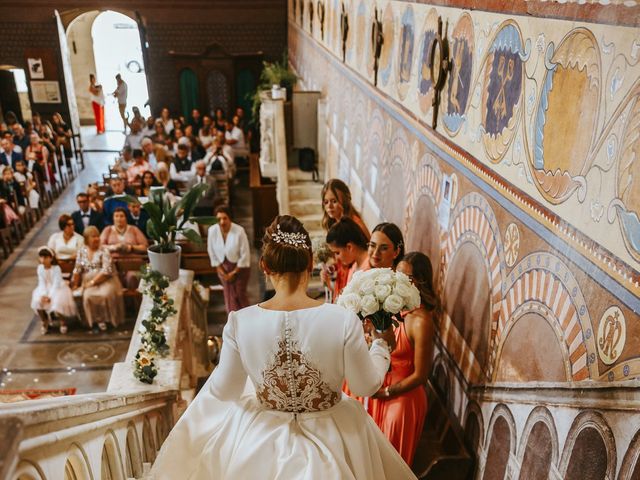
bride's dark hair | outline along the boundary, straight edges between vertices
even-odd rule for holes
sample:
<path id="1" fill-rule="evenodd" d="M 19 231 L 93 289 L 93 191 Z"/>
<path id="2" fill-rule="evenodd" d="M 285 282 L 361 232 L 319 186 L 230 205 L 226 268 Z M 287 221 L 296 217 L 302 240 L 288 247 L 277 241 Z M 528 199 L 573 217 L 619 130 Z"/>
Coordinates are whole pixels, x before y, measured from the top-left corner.
<path id="1" fill-rule="evenodd" d="M 266 229 L 263 237 L 262 258 L 265 267 L 273 274 L 285 274 L 290 273 L 299 274 L 309 269 L 312 258 L 312 247 L 311 240 L 307 231 L 299 220 L 292 215 L 277 216 L 271 224 Z"/>

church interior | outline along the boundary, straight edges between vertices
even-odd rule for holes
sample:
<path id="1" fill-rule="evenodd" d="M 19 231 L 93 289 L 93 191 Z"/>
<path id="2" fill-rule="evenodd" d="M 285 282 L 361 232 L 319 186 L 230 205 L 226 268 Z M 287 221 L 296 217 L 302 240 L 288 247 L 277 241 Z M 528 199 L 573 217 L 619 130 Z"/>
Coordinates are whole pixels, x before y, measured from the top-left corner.
<path id="1" fill-rule="evenodd" d="M 233 291 L 213 260 L 209 226 L 225 217 L 247 233 L 246 278 L 239 272 L 234 284 L 244 287 L 245 305 L 258 303 L 274 293 L 259 264 L 263 232 L 277 215 L 295 215 L 322 249 L 327 236 L 324 183 L 338 178 L 349 188 L 351 204 L 368 230 L 385 221 L 401 230 L 403 251 L 424 253 L 433 265 L 431 282 L 439 302 L 425 389 L 428 407 L 411 466 L 417 479 L 541 480 L 640 480 L 640 2 L 633 0 L 168 0 L 3 0 L 0 4 L 0 390 L 0 479 L 29 480 L 146 478 L 167 434 L 216 366 Z M 162 235 L 144 203 L 163 202 L 156 189 L 175 193 L 175 202 L 204 220 L 178 232 L 176 273 L 166 285 L 145 266 L 155 258 Z M 50 271 L 60 272 L 59 294 L 67 299 L 68 316 L 44 306 L 35 293 Z M 311 297 L 333 299 L 320 274 L 327 259 L 318 258 L 308 287 Z M 86 293 L 93 287 L 113 288 L 119 306 Z M 207 194 L 191 204 L 185 200 L 200 187 L 199 167 L 206 173 Z M 103 264 L 97 267 L 79 251 L 91 252 L 99 238 Z M 156 316 L 160 341 L 148 334 Z M 137 215 L 125 194 L 143 204 Z M 101 281 L 87 280 L 94 266 Z"/>

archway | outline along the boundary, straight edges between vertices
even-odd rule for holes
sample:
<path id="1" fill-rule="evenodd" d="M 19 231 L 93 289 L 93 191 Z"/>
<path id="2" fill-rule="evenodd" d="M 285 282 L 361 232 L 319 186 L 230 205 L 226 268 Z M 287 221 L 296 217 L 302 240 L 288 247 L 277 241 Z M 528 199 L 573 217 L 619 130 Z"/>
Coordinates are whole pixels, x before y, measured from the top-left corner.
<path id="1" fill-rule="evenodd" d="M 0 91 L 4 93 L 0 99 L 0 120 L 6 123 L 10 123 L 12 112 L 15 116 L 17 121 L 21 123 L 32 118 L 31 105 L 29 99 L 25 70 L 9 65 L 0 65 Z"/>
<path id="2" fill-rule="evenodd" d="M 127 107 L 126 112 L 130 119 L 133 115 L 132 107 L 136 105 L 144 116 L 149 116 L 147 80 L 140 35 L 137 22 L 123 13 L 108 10 L 102 12 L 95 10 L 81 14 L 70 23 L 66 32 L 71 67 L 80 121 L 81 125 L 94 125 L 94 120 L 90 94 L 88 90 L 90 73 L 96 75 L 98 83 L 102 85 L 105 98 L 105 123 L 108 130 L 122 130 L 122 123 L 118 109 L 117 100 L 112 95 L 116 87 L 115 75 L 120 74 L 128 87 Z"/>

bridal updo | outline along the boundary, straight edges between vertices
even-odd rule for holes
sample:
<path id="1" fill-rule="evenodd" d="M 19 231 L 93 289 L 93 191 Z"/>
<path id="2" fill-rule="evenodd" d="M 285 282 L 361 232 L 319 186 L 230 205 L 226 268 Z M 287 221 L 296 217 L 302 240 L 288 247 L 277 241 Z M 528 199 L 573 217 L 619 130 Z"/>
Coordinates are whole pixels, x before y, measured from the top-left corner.
<path id="1" fill-rule="evenodd" d="M 312 244 L 308 233 L 301 222 L 293 216 L 284 215 L 276 217 L 266 230 L 263 238 L 262 259 L 264 266 L 271 274 L 285 274 L 290 273 L 299 274 L 310 269 L 312 261 Z"/>

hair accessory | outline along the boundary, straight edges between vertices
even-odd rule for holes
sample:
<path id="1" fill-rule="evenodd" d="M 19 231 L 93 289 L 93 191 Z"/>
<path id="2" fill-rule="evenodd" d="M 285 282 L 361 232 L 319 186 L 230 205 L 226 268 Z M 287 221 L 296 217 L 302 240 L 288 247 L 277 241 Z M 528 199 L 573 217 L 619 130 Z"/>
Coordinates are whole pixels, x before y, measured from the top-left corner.
<path id="1" fill-rule="evenodd" d="M 42 246 L 38 248 L 38 253 L 44 251 L 48 252 L 51 256 L 55 258 L 55 253 L 52 249 L 47 246 Z"/>
<path id="2" fill-rule="evenodd" d="M 292 246 L 296 247 L 300 247 L 305 249 L 309 249 L 309 245 L 307 243 L 307 236 L 301 233 L 287 232 L 282 232 L 280 225 L 277 225 L 277 232 L 270 234 L 274 242 L 280 244 L 285 243 Z"/>

